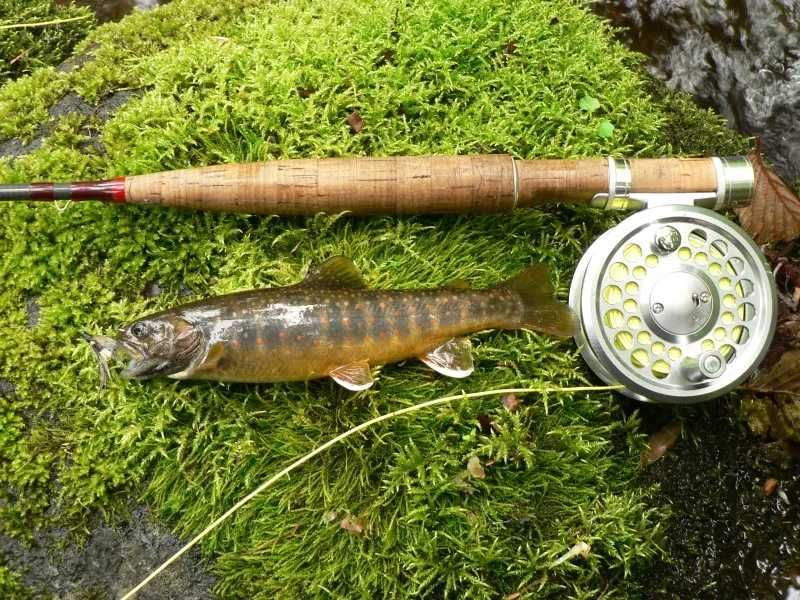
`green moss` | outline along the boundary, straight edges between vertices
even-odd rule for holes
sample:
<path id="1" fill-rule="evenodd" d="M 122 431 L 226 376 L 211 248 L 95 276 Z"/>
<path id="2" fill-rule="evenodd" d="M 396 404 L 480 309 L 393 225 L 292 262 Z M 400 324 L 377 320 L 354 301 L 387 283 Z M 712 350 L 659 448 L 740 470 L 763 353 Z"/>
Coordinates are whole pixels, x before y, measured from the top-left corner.
<path id="1" fill-rule="evenodd" d="M 34 594 L 22 584 L 20 575 L 11 571 L 0 564 L 0 594 L 3 598 L 7 598 L 17 600 L 26 600 L 34 598 Z"/>
<path id="2" fill-rule="evenodd" d="M 20 537 L 51 521 L 80 531 L 92 510 L 119 518 L 131 494 L 145 499 L 184 536 L 196 532 L 270 474 L 332 435 L 379 413 L 463 389 L 472 391 L 512 385 L 570 385 L 589 376 L 571 343 L 528 332 L 475 335 L 477 372 L 465 382 L 442 379 L 414 361 L 382 368 L 376 388 L 354 396 L 326 381 L 258 386 L 160 381 L 113 384 L 101 392 L 90 350 L 78 340 L 79 331 L 109 332 L 142 313 L 175 304 L 186 287 L 204 295 L 251 287 L 294 283 L 309 264 L 337 253 L 351 256 L 374 287 L 438 286 L 458 276 L 484 287 L 508 277 L 534 260 L 550 264 L 562 298 L 580 254 L 616 218 L 578 207 L 480 217 L 356 218 L 323 215 L 302 219 L 199 214 L 86 204 L 67 207 L 0 205 L 0 376 L 17 384 L 17 396 L 0 407 L 5 432 L 0 441 L 0 528 Z M 141 91 L 99 131 L 107 153 L 92 151 L 82 119 L 63 120 L 39 150 L 0 165 L 1 181 L 109 176 L 212 163 L 309 156 L 506 152 L 523 157 L 645 155 L 706 150 L 671 138 L 674 104 L 653 95 L 635 57 L 614 42 L 600 21 L 569 1 L 424 0 L 408 5 L 382 0 L 323 3 L 293 0 L 241 11 L 247 3 L 176 0 L 163 8 L 96 29 L 84 43 L 97 58 L 67 76 L 43 70 L 0 91 L 0 122 L 10 117 L 20 132 L 37 122 L 11 114 L 35 77 L 42 109 L 67 89 L 93 101 L 123 85 Z M 388 423 L 314 461 L 263 496 L 206 541 L 204 551 L 214 559 L 222 598 L 405 596 L 490 598 L 521 591 L 533 596 L 622 597 L 637 592 L 635 575 L 657 557 L 660 518 L 634 483 L 641 441 L 635 420 L 626 421 L 609 394 L 528 396 L 521 411 L 509 415 L 496 400 L 471 401 Z M 593 545 L 589 558 L 551 564 L 580 540 Z M 487 464 L 487 479 L 475 481 L 464 473 L 473 454 Z M 354 537 L 337 525 L 345 516 L 364 520 L 366 535 Z M 41 307 L 41 322 L 29 329 L 24 304 L 33 297 Z M 476 419 L 485 413 L 498 425 L 498 436 L 479 433 Z M 355 136 L 344 119 L 357 108 L 366 126 Z M 703 128 L 708 115 L 687 104 L 680 107 Z M 141 290 L 155 280 L 166 292 L 148 300 Z M 601 108 L 582 111 L 579 100 L 589 94 Z M 615 126 L 610 138 L 597 134 L 603 120 Z M 720 143 L 742 143 L 714 127 Z M 54 494 L 59 508 L 56 518 L 47 509 Z"/>
<path id="3" fill-rule="evenodd" d="M 49 0 L 0 0 L 0 25 L 13 25 L 79 18 L 78 20 L 33 28 L 19 28 L 0 30 L 0 85 L 7 79 L 14 79 L 44 65 L 56 65 L 65 59 L 76 45 L 94 25 L 94 17 L 90 9 L 73 5 L 64 6 Z"/>

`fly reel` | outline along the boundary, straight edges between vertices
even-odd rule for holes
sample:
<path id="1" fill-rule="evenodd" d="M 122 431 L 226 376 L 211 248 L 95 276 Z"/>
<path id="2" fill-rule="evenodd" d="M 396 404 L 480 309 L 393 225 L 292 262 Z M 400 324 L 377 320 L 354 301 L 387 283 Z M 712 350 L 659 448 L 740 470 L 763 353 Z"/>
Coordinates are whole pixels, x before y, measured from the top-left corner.
<path id="1" fill-rule="evenodd" d="M 671 204 L 636 213 L 599 237 L 580 260 L 571 285 L 569 303 L 581 321 L 576 341 L 588 365 L 606 383 L 624 385 L 623 394 L 642 401 L 691 403 L 712 399 L 730 391 L 753 372 L 767 352 L 776 326 L 777 297 L 774 279 L 757 245 L 735 224 L 709 209 Z"/>

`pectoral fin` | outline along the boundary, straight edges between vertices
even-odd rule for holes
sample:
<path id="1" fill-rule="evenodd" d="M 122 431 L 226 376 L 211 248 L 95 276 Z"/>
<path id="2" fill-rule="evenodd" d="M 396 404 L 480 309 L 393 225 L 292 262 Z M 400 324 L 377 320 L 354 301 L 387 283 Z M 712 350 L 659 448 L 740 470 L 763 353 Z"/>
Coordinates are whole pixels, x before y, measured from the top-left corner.
<path id="1" fill-rule="evenodd" d="M 453 338 L 422 356 L 419 359 L 434 370 L 446 376 L 457 378 L 464 378 L 471 374 L 474 369 L 471 341 L 467 338 Z"/>
<path id="2" fill-rule="evenodd" d="M 344 365 L 335 369 L 329 373 L 330 377 L 335 380 L 338 384 L 351 391 L 361 391 L 367 389 L 372 386 L 374 382 L 368 361 L 365 360 Z"/>

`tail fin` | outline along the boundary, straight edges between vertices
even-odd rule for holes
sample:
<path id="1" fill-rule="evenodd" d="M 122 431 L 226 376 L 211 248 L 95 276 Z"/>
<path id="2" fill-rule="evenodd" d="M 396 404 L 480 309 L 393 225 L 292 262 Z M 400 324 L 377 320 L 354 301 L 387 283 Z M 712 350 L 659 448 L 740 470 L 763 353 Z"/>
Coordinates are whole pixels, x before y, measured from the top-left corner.
<path id="1" fill-rule="evenodd" d="M 525 328 L 565 337 L 573 336 L 577 329 L 577 320 L 571 309 L 564 304 L 558 302 L 553 298 L 554 290 L 551 283 L 547 266 L 542 264 L 534 264 L 519 273 L 501 285 L 510 289 L 517 293 L 523 305 L 523 310 L 519 318 L 519 326 Z"/>

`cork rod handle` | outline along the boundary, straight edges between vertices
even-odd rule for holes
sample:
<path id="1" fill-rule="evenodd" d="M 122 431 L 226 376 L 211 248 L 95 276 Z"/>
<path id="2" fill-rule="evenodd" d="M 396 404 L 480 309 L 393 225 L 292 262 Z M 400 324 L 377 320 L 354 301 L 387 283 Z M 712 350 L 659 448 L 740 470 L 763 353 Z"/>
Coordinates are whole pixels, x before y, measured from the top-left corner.
<path id="1" fill-rule="evenodd" d="M 587 203 L 595 194 L 609 191 L 608 159 L 562 160 L 518 160 L 506 155 L 475 155 L 471 156 L 421 156 L 415 157 L 296 159 L 196 168 L 127 177 L 125 181 L 125 199 L 126 203 L 163 205 L 179 208 L 260 214 L 301 215 L 347 211 L 358 214 L 493 213 L 510 211 L 515 208 L 557 202 Z M 633 192 L 710 192 L 716 189 L 716 175 L 711 158 L 697 159 L 635 159 L 630 161 Z"/>

